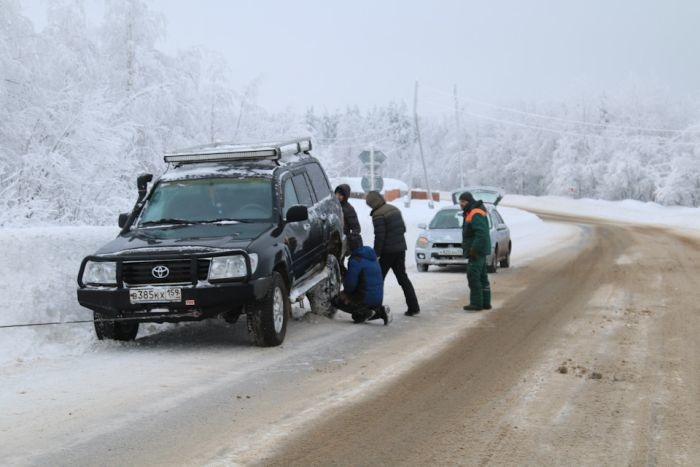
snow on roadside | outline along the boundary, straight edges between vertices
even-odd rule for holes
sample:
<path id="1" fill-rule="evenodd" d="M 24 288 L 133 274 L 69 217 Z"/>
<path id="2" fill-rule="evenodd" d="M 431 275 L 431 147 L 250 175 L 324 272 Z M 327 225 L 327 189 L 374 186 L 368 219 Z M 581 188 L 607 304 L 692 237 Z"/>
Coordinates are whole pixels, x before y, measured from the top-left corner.
<path id="1" fill-rule="evenodd" d="M 76 296 L 76 279 L 82 257 L 95 252 L 98 247 L 115 237 L 119 230 L 114 227 L 40 227 L 36 228 L 0 229 L 0 243 L 3 247 L 3 256 L 0 265 L 0 294 L 3 298 L 4 305 L 0 314 L 0 325 L 91 319 L 92 313 L 78 304 Z M 89 325 L 69 325 L 26 328 L 3 329 L 0 341 L 0 364 L 43 355 L 63 355 L 83 352 L 95 341 L 93 328 Z"/>
<path id="2" fill-rule="evenodd" d="M 590 199 L 576 199 L 553 196 L 540 197 L 516 195 L 507 195 L 502 203 L 511 207 L 525 209 L 531 208 L 543 212 L 562 214 L 568 214 L 641 224 L 658 225 L 687 229 L 700 230 L 700 208 L 695 208 L 672 206 L 663 206 L 656 203 L 630 200 L 618 201 L 610 201 Z"/>

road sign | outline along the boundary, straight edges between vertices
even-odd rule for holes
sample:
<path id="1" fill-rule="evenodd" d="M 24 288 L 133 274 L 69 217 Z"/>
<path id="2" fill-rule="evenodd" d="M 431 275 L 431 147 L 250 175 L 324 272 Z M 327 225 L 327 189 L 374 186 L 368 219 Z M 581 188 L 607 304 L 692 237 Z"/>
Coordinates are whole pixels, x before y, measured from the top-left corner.
<path id="1" fill-rule="evenodd" d="M 362 188 L 366 193 L 372 190 L 371 178 L 368 176 L 363 176 L 361 180 L 361 184 Z M 374 181 L 374 191 L 381 191 L 383 188 L 383 178 L 380 176 L 375 176 Z"/>
<path id="2" fill-rule="evenodd" d="M 374 149 L 374 165 L 381 165 L 385 161 L 387 157 L 383 152 Z M 365 165 L 369 166 L 371 164 L 372 154 L 371 156 L 372 151 L 368 150 L 364 150 L 359 156 L 359 158 Z"/>

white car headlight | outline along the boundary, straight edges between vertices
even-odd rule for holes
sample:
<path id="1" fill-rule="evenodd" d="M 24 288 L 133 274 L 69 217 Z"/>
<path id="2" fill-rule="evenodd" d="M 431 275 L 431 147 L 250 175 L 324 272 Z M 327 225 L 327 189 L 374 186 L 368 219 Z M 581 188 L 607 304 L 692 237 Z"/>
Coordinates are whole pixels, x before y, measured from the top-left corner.
<path id="1" fill-rule="evenodd" d="M 430 244 L 428 237 L 424 236 L 419 236 L 417 240 L 417 246 L 425 248 L 426 247 Z"/>
<path id="2" fill-rule="evenodd" d="M 88 261 L 83 272 L 82 280 L 85 284 L 92 285 L 116 285 L 116 263 L 109 261 L 102 262 L 96 261 Z"/>
<path id="3" fill-rule="evenodd" d="M 231 256 L 212 257 L 208 278 L 211 280 L 226 279 L 246 277 L 247 273 L 247 269 L 244 255 L 233 255 Z M 251 264 L 253 262 L 251 257 Z"/>

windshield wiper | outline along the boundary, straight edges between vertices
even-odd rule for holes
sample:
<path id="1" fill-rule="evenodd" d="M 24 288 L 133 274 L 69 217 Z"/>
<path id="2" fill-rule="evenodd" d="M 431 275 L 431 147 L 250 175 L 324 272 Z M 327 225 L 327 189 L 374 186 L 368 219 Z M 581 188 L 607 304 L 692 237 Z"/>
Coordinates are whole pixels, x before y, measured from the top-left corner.
<path id="1" fill-rule="evenodd" d="M 201 223 L 222 223 L 220 224 L 231 223 L 233 224 L 238 223 L 250 223 L 257 222 L 256 220 L 250 219 L 237 219 L 225 218 L 222 218 L 218 219 L 204 221 L 201 221 Z"/>
<path id="2" fill-rule="evenodd" d="M 194 223 L 191 221 L 181 219 L 171 218 L 163 218 L 165 219 L 160 219 L 152 221 L 141 222 L 139 225 L 141 226 L 156 225 L 182 225 Z"/>
<path id="3" fill-rule="evenodd" d="M 197 221 L 197 223 L 204 224 L 219 224 L 228 223 L 233 224 L 243 222 L 241 221 L 236 219 L 224 218 L 216 218 L 218 219 L 205 220 Z"/>

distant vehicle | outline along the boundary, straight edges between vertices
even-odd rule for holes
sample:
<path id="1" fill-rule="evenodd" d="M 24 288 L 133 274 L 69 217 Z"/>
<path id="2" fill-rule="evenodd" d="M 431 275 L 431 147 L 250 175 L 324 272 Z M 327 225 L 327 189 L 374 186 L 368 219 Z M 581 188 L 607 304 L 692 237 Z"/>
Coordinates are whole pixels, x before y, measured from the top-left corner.
<path id="1" fill-rule="evenodd" d="M 464 187 L 452 192 L 452 200 L 455 205 L 459 204 L 459 196 L 466 191 L 471 192 L 475 199 L 481 200 L 485 203 L 497 206 L 504 196 L 503 192 L 499 188 L 487 186 L 473 186 L 471 187 Z"/>
<path id="2" fill-rule="evenodd" d="M 463 255 L 462 246 L 462 235 L 463 213 L 462 209 L 458 207 L 447 207 L 440 210 L 436 213 L 429 225 L 418 224 L 422 230 L 419 234 L 415 249 L 416 264 L 419 271 L 425 272 L 432 266 L 466 265 L 468 261 Z M 499 266 L 505 268 L 510 267 L 510 258 L 512 247 L 509 229 L 496 207 L 503 197 L 502 192 L 496 188 L 484 187 L 470 187 L 453 192 L 453 200 L 456 204 L 459 197 L 464 191 L 470 191 L 476 199 L 481 199 L 484 203 L 486 208 L 492 247 L 492 253 L 486 258 L 489 272 L 496 272 Z"/>
<path id="3" fill-rule="evenodd" d="M 341 208 L 318 161 L 310 155 L 311 140 L 302 140 L 254 145 L 215 144 L 176 151 L 164 156 L 170 168 L 147 190 L 152 174 L 142 175 L 137 180 L 139 195 L 134 210 L 119 216 L 120 235 L 82 262 L 78 277 L 78 302 L 93 311 L 98 339 L 134 340 L 141 322 L 178 322 L 220 317 L 234 323 L 241 314 L 246 314 L 249 333 L 258 346 L 280 345 L 285 337 L 292 301 L 308 296 L 312 311 L 331 315 L 334 311 L 329 300 L 339 291 L 340 279 L 339 263 L 343 252 L 343 233 Z"/>

